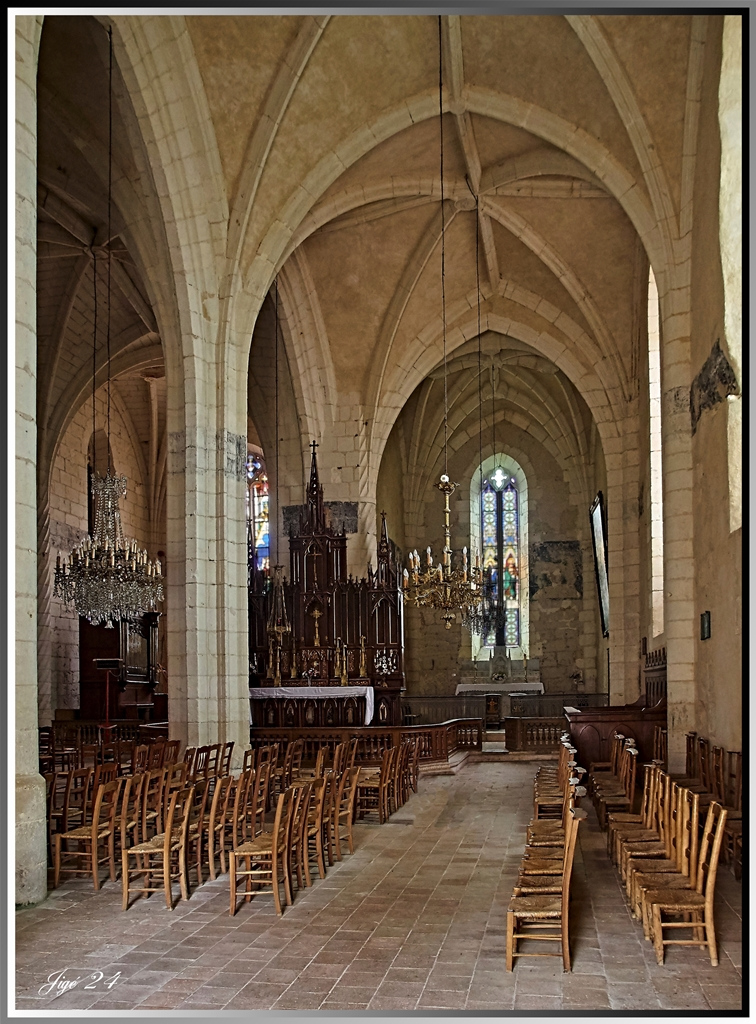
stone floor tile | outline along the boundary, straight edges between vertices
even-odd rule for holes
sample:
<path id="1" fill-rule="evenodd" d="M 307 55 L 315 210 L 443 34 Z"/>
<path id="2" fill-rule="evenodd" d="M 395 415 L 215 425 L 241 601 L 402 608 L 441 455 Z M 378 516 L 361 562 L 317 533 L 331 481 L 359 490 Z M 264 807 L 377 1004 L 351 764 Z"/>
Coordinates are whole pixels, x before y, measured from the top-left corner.
<path id="1" fill-rule="evenodd" d="M 709 1007 L 713 1010 L 738 1010 L 743 1008 L 743 991 L 740 986 L 718 985 L 701 985 L 701 989 Z"/>

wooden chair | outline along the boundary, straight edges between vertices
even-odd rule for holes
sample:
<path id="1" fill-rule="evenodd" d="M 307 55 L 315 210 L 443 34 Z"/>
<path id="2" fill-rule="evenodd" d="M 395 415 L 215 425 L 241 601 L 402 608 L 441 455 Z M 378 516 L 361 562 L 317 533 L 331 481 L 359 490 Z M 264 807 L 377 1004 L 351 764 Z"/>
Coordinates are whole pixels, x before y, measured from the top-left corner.
<path id="1" fill-rule="evenodd" d="M 632 813 L 635 800 L 635 785 L 637 766 L 638 750 L 634 747 L 628 747 L 622 752 L 620 772 L 617 782 L 613 782 L 609 779 L 594 782 L 594 790 L 593 799 L 600 827 L 605 830 L 608 813 L 626 810 Z"/>
<path id="2" fill-rule="evenodd" d="M 210 745 L 204 745 L 196 748 L 194 755 L 191 775 L 189 777 L 194 781 L 208 777 L 209 773 L 211 749 Z"/>
<path id="3" fill-rule="evenodd" d="M 189 899 L 186 865 L 186 841 L 194 795 L 193 785 L 174 792 L 171 798 L 165 823 L 165 831 L 122 851 L 122 910 L 128 910 L 130 895 L 135 894 L 146 897 L 155 892 L 164 891 L 167 909 L 173 910 L 172 884 L 175 880 L 179 882 L 182 898 Z M 132 885 L 141 878 L 142 886 Z M 134 868 L 130 863 L 132 857 L 135 861 Z"/>
<path id="4" fill-rule="evenodd" d="M 380 767 L 378 771 L 362 770 L 357 784 L 358 815 L 361 819 L 365 813 L 376 811 L 381 824 L 388 820 L 389 814 L 388 792 L 394 760 L 398 751 L 397 746 L 384 750 Z"/>
<path id="5" fill-rule="evenodd" d="M 299 780 L 313 780 L 317 778 L 322 778 L 325 770 L 326 760 L 328 753 L 328 749 L 327 745 L 323 744 L 318 748 L 315 764 L 311 769 L 300 769 Z"/>
<path id="6" fill-rule="evenodd" d="M 210 744 L 208 748 L 207 765 L 203 777 L 210 778 L 216 778 L 220 772 L 222 755 L 222 744 Z"/>
<path id="7" fill-rule="evenodd" d="M 523 956 L 562 956 L 564 971 L 571 971 L 571 964 L 569 946 L 569 907 L 572 869 L 579 826 L 585 815 L 584 811 L 578 809 L 574 813 L 568 841 L 565 845 L 561 872 L 562 886 L 560 894 L 512 895 L 507 913 L 506 969 L 512 972 L 515 958 Z M 556 953 L 540 952 L 523 952 L 518 945 L 527 940 L 558 942 L 559 949 Z"/>
<path id="8" fill-rule="evenodd" d="M 656 812 L 650 829 L 632 833 L 626 838 L 618 839 L 616 850 L 616 862 L 619 866 L 621 881 L 626 882 L 629 862 L 641 860 L 671 859 L 675 857 L 676 841 L 679 825 L 681 787 L 672 781 L 667 773 L 662 773 L 657 791 Z"/>
<path id="9" fill-rule="evenodd" d="M 352 827 L 353 823 L 358 782 L 361 770 L 359 766 L 347 769 L 343 774 L 337 798 L 337 806 L 334 821 L 334 838 L 336 857 L 341 861 L 341 843 L 344 839 L 348 844 L 350 854 L 354 852 L 354 847 Z"/>
<path id="10" fill-rule="evenodd" d="M 292 788 L 279 795 L 272 832 L 264 832 L 230 851 L 229 862 L 230 884 L 230 915 L 234 916 L 237 909 L 237 887 L 240 880 L 244 878 L 246 885 L 244 901 L 250 901 L 253 895 L 252 885 L 256 886 L 256 892 L 262 886 L 273 892 L 276 911 L 280 917 L 283 913 L 280 898 L 279 886 L 283 881 L 287 906 L 293 902 L 287 874 L 287 862 L 288 858 L 287 841 L 295 792 Z"/>
<path id="11" fill-rule="evenodd" d="M 91 874 L 96 892 L 100 887 L 99 866 L 108 862 L 110 871 L 110 880 L 116 880 L 114 849 L 115 820 L 122 780 L 117 778 L 101 784 L 98 788 L 91 823 L 55 835 L 54 868 L 54 888 L 58 887 L 61 872 L 77 874 Z M 81 868 L 70 867 L 63 864 L 63 858 L 72 858 L 75 862 L 84 860 L 85 866 Z M 99 850 L 104 843 L 106 847 L 106 855 L 100 859 Z M 79 848 L 73 850 L 69 848 L 68 843 L 74 843 Z M 65 841 L 67 850 L 61 849 Z"/>
<path id="12" fill-rule="evenodd" d="M 218 765 L 218 770 L 217 774 L 222 775 L 226 775 L 230 774 L 232 756 L 234 745 L 234 741 L 229 741 L 224 744 L 220 757 Z"/>
<path id="13" fill-rule="evenodd" d="M 183 760 L 187 765 L 188 778 L 193 778 L 194 776 L 197 747 L 195 746 L 187 746 L 184 752 Z"/>
<path id="14" fill-rule="evenodd" d="M 279 795 L 284 792 L 290 787 L 292 779 L 292 764 L 294 753 L 294 741 L 290 741 L 287 746 L 284 754 L 283 763 L 279 766 L 278 764 L 273 770 L 273 783 L 275 788 L 277 788 Z"/>
<path id="15" fill-rule="evenodd" d="M 148 769 L 163 767 L 165 764 L 165 742 L 162 740 L 156 740 L 149 745 L 149 750 Z"/>
<path id="16" fill-rule="evenodd" d="M 619 841 L 638 832 L 650 829 L 654 826 L 660 767 L 658 763 L 644 764 L 644 781 L 642 790 L 640 812 L 634 813 L 629 811 L 610 813 L 607 820 L 607 850 L 613 862 L 617 863 L 616 848 Z"/>
<path id="17" fill-rule="evenodd" d="M 586 795 L 586 787 L 575 784 L 566 787 L 564 793 L 561 818 L 557 820 L 547 819 L 532 820 L 527 827 L 526 838 L 526 847 L 538 847 L 563 846 L 566 839 L 571 809 L 579 805 L 579 800 Z"/>
<path id="18" fill-rule="evenodd" d="M 698 794 L 684 787 L 678 787 L 678 811 L 673 839 L 674 856 L 670 858 L 656 858 L 652 860 L 635 858 L 630 858 L 627 863 L 625 884 L 632 915 L 636 919 L 641 917 L 641 886 L 652 888 L 658 885 L 662 886 L 669 882 L 673 874 L 683 880 L 671 883 L 695 888 L 699 844 L 698 823 Z"/>
<path id="19" fill-rule="evenodd" d="M 726 809 L 713 800 L 708 809 L 699 854 L 699 860 L 695 890 L 666 887 L 642 890 L 642 901 L 659 965 L 664 964 L 664 947 L 671 944 L 686 945 L 695 945 L 708 950 L 712 966 L 717 966 L 718 960 L 714 922 L 714 894 L 718 861 L 727 814 Z M 690 939 L 664 938 L 664 932 L 674 929 L 692 930 L 694 936 Z M 683 920 L 668 920 L 669 917 L 683 918 Z"/>
<path id="20" fill-rule="evenodd" d="M 186 762 L 180 762 L 169 766 L 163 765 L 164 776 L 163 789 L 162 812 L 159 819 L 161 823 L 165 821 L 169 803 L 173 793 L 184 788 L 190 784 Z M 159 831 L 163 830 L 159 825 Z"/>
<path id="21" fill-rule="evenodd" d="M 413 792 L 416 793 L 418 790 L 419 768 L 420 760 L 420 740 L 418 736 L 413 736 L 411 741 L 412 745 L 412 751 L 410 759 L 410 784 Z"/>

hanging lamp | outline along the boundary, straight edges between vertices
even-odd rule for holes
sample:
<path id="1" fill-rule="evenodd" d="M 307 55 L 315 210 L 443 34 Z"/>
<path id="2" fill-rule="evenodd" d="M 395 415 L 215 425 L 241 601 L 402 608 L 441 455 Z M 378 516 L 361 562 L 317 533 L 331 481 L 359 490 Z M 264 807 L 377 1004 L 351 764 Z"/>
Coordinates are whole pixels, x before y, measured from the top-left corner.
<path id="1" fill-rule="evenodd" d="M 108 160 L 107 269 L 107 317 L 106 328 L 107 350 L 107 472 L 103 478 L 96 473 L 96 434 L 95 425 L 97 322 L 97 256 L 93 248 L 94 308 L 92 390 L 93 442 L 91 494 L 94 500 L 94 520 L 92 534 L 85 537 L 63 560 L 58 555 L 54 575 L 54 594 L 93 625 L 105 624 L 110 629 L 116 621 L 135 621 L 148 611 L 153 611 L 163 598 L 163 581 L 160 562 L 150 560 L 146 550 L 140 549 L 135 540 L 127 541 L 123 534 L 119 501 L 126 493 L 127 477 L 115 475 L 111 465 L 110 442 L 111 353 L 110 348 L 112 235 L 111 230 L 112 180 L 112 119 L 113 63 L 112 29 L 109 29 Z"/>
<path id="2" fill-rule="evenodd" d="M 442 20 L 438 16 L 439 51 L 439 107 L 441 206 L 441 278 L 444 387 L 444 470 L 436 486 L 444 496 L 444 546 L 441 561 L 434 567 L 431 546 L 426 549 L 426 566 L 422 567 L 417 550 L 408 554 L 409 568 L 403 572 L 403 589 L 405 598 L 411 605 L 440 609 L 446 630 L 450 628 L 460 610 L 464 616 L 480 606 L 482 577 L 479 561 L 471 568 L 468 564 L 467 547 L 463 548 L 461 566 L 453 567 L 450 534 L 450 498 L 458 485 L 451 481 L 448 472 L 448 386 L 445 288 L 445 232 L 444 175 Z"/>

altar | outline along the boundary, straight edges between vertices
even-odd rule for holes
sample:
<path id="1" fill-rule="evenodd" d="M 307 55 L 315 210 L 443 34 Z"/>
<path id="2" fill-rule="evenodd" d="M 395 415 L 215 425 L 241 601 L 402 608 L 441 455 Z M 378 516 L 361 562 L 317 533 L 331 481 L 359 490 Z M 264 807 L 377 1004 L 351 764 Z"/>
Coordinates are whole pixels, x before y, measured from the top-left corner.
<path id="1" fill-rule="evenodd" d="M 250 725 L 261 727 L 305 728 L 310 727 L 368 725 L 372 722 L 374 710 L 374 689 L 370 685 L 298 686 L 283 685 L 272 687 L 250 687 Z"/>

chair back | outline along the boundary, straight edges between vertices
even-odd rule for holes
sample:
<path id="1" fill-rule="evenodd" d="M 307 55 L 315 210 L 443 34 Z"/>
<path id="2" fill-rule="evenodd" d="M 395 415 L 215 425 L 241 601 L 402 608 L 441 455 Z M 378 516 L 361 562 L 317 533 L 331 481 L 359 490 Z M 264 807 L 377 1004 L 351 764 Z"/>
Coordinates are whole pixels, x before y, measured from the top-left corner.
<path id="1" fill-rule="evenodd" d="M 727 815 L 727 810 L 720 804 L 712 800 L 709 805 L 702 835 L 700 841 L 695 891 L 704 895 L 708 906 L 713 897 L 718 862 Z"/>
<path id="2" fill-rule="evenodd" d="M 149 747 L 149 751 L 148 768 L 155 768 L 164 766 L 165 750 L 165 743 L 161 740 L 154 740 Z"/>
<path id="3" fill-rule="evenodd" d="M 215 777 L 219 774 L 221 759 L 222 744 L 211 744 L 208 749 L 207 766 L 204 777 Z"/>
<path id="4" fill-rule="evenodd" d="M 245 771 L 256 766 L 258 758 L 257 759 L 258 749 L 253 747 L 244 751 L 242 769 L 242 771 Z M 222 774 L 228 774 L 227 772 Z"/>
<path id="5" fill-rule="evenodd" d="M 185 750 L 183 760 L 187 765 L 188 777 L 193 777 L 194 773 L 197 747 L 193 746 L 188 746 Z"/>
<path id="6" fill-rule="evenodd" d="M 92 812 L 94 815 L 94 803 L 96 799 L 98 790 L 100 786 L 117 778 L 118 774 L 117 767 L 114 762 L 96 764 L 93 771 L 91 787 L 91 796 Z"/>
<path id="7" fill-rule="evenodd" d="M 309 814 L 309 810 L 312 793 L 312 782 L 308 781 L 292 787 L 294 791 L 294 799 L 293 808 L 290 818 L 290 826 L 288 838 L 288 848 L 290 852 L 301 849 L 306 839 L 306 832 Z"/>
<path id="8" fill-rule="evenodd" d="M 644 767 L 644 779 L 642 792 L 640 812 L 641 816 L 641 824 L 644 829 L 650 829 L 653 827 L 654 805 L 658 788 L 659 774 L 659 766 L 655 764 L 646 764 Z"/>
<path id="9" fill-rule="evenodd" d="M 340 741 L 334 748 L 333 754 L 332 771 L 339 778 L 343 768 L 343 763 L 346 752 L 346 744 Z"/>
<path id="10" fill-rule="evenodd" d="M 229 741 L 224 745 L 220 759 L 217 775 L 228 775 L 230 772 L 230 767 L 234 745 L 234 741 Z"/>
<path id="11" fill-rule="evenodd" d="M 115 777 L 101 783 L 98 787 L 93 809 L 92 822 L 92 834 L 93 850 L 96 849 L 96 837 L 104 828 L 111 834 L 114 830 L 120 792 L 124 779 Z"/>
<path id="12" fill-rule="evenodd" d="M 63 810 L 62 827 L 63 831 L 68 831 L 77 819 L 79 824 L 84 824 L 84 820 L 91 787 L 93 770 L 90 766 L 73 769 L 69 772 L 63 800 Z"/>
<path id="13" fill-rule="evenodd" d="M 195 786 L 193 784 L 176 790 L 172 793 L 166 814 L 164 836 L 165 849 L 169 850 L 178 839 L 181 850 L 185 848 L 194 799 Z"/>
<path id="14" fill-rule="evenodd" d="M 163 765 L 169 766 L 179 762 L 179 757 L 181 741 L 177 739 L 165 742 Z"/>
<path id="15" fill-rule="evenodd" d="M 294 805 L 295 789 L 290 787 L 279 795 L 276 810 L 272 832 L 272 855 L 274 859 L 279 856 L 284 855 L 287 849 L 290 830 L 291 813 Z"/>
<path id="16" fill-rule="evenodd" d="M 300 738 L 293 743 L 289 784 L 298 778 L 300 773 L 304 749 L 304 740 Z"/>
<path id="17" fill-rule="evenodd" d="M 709 740 L 703 737 L 698 737 L 698 776 L 704 789 L 709 793 L 713 792 L 713 783 L 711 769 L 711 758 Z"/>
<path id="18" fill-rule="evenodd" d="M 208 826 L 209 830 L 213 830 L 220 823 L 224 816 L 234 778 L 230 776 L 221 776 L 216 782 L 213 792 Z"/>
<path id="19" fill-rule="evenodd" d="M 349 741 L 346 756 L 345 766 L 348 770 L 354 768 L 355 764 L 356 756 L 359 744 L 359 739 L 356 737 L 352 737 Z"/>
<path id="20" fill-rule="evenodd" d="M 351 821 L 353 816 L 354 806 L 358 788 L 358 782 L 361 768 L 357 766 L 347 770 L 343 774 L 343 781 L 340 788 L 340 814 L 345 815 L 347 821 Z"/>
<path id="21" fill-rule="evenodd" d="M 734 810 L 742 810 L 742 753 L 738 751 L 726 751 L 726 766 L 725 805 Z"/>
<path id="22" fill-rule="evenodd" d="M 120 824 L 120 835 L 122 848 L 137 844 L 141 841 L 143 788 L 148 776 L 144 773 L 139 773 L 125 778 L 121 803 Z M 131 844 L 128 843 L 131 837 Z"/>
<path id="23" fill-rule="evenodd" d="M 166 774 L 166 769 L 161 767 L 148 770 L 145 774 L 142 793 L 142 825 L 141 830 L 142 840 L 146 840 L 150 834 L 150 827 L 153 826 L 156 832 L 162 831 L 164 793 Z"/>
<path id="24" fill-rule="evenodd" d="M 688 878 L 691 888 L 695 887 L 698 855 L 699 829 L 699 794 L 685 787 L 678 787 L 678 794 L 679 805 L 675 843 L 675 858 L 678 872 Z"/>
<path id="25" fill-rule="evenodd" d="M 581 808 L 573 808 L 570 812 L 570 826 L 569 831 L 565 833 L 565 843 L 563 865 L 562 894 L 562 922 L 567 921 L 573 864 L 579 825 L 587 816 L 587 812 Z"/>
<path id="26" fill-rule="evenodd" d="M 171 796 L 174 792 L 183 789 L 189 785 L 187 766 L 185 762 L 181 762 L 170 766 L 164 766 L 163 799 L 163 818 L 167 814 L 168 806 Z"/>
<path id="27" fill-rule="evenodd" d="M 150 747 L 146 744 L 134 745 L 132 761 L 132 774 L 139 772 L 147 771 L 149 762 L 150 752 Z"/>
<path id="28" fill-rule="evenodd" d="M 208 745 L 196 748 L 194 759 L 192 775 L 193 779 L 207 778 L 209 771 L 211 747 Z"/>
<path id="29" fill-rule="evenodd" d="M 253 782 L 251 788 L 251 793 L 247 801 L 247 811 L 245 819 L 245 838 L 253 839 L 263 832 L 265 816 L 268 802 L 271 768 L 270 761 L 263 761 L 253 774 Z"/>

